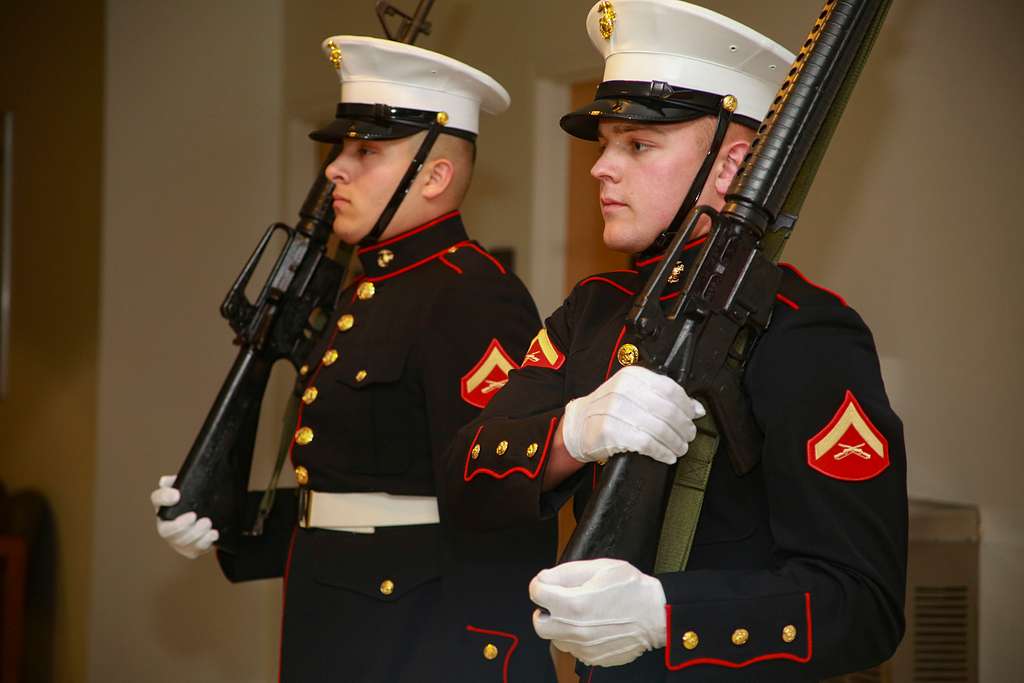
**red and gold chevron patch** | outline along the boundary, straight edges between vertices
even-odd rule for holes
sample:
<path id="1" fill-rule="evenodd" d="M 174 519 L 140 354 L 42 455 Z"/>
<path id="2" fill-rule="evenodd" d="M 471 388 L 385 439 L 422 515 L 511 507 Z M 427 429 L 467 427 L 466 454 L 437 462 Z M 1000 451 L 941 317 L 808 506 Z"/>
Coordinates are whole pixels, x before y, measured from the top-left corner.
<path id="1" fill-rule="evenodd" d="M 493 339 L 477 364 L 465 375 L 461 379 L 460 387 L 462 399 L 471 405 L 480 408 L 484 408 L 502 387 L 507 383 L 509 372 L 518 367 L 501 345 L 497 339 Z"/>
<path id="2" fill-rule="evenodd" d="M 522 367 L 537 367 L 557 370 L 564 364 L 565 356 L 551 341 L 545 328 L 542 328 L 533 339 L 522 363 Z"/>
<path id="3" fill-rule="evenodd" d="M 852 392 L 847 390 L 843 401 L 830 423 L 807 442 L 807 460 L 810 467 L 827 476 L 845 481 L 862 481 L 876 477 L 889 466 L 888 442 L 884 436 L 872 423 Z"/>

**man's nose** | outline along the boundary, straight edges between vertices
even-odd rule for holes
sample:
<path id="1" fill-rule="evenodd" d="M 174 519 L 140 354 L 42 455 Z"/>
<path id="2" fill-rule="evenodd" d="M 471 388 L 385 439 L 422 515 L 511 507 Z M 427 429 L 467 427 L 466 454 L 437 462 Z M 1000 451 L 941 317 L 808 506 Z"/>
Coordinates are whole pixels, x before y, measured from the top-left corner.
<path id="1" fill-rule="evenodd" d="M 604 181 L 617 182 L 619 178 L 617 170 L 613 161 L 609 157 L 608 149 L 605 149 L 590 170 L 590 173 L 595 179 Z"/>
<path id="2" fill-rule="evenodd" d="M 327 179 L 334 184 L 340 184 L 347 183 L 350 177 L 345 160 L 344 152 L 342 152 L 326 167 L 325 172 Z"/>

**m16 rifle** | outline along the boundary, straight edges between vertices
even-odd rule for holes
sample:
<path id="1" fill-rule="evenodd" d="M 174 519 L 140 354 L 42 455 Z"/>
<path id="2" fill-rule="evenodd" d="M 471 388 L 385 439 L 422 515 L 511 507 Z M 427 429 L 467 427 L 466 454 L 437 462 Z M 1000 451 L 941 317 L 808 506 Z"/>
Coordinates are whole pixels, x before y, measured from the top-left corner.
<path id="1" fill-rule="evenodd" d="M 673 468 L 636 453 L 620 454 L 609 460 L 560 562 L 605 557 L 625 559 L 647 573 L 684 568 L 714 452 L 720 435 L 737 474 L 747 473 L 759 462 L 762 437 L 742 391 L 743 370 L 756 338 L 767 328 L 781 276 L 776 261 L 792 229 L 827 145 L 878 33 L 891 0 L 828 0 L 782 85 L 728 193 L 721 213 L 703 205 L 693 209 L 628 313 L 624 343 L 618 351 L 621 365 L 636 363 L 671 377 L 709 408 L 709 416 L 698 422 L 699 438 L 709 445 L 703 458 L 693 449 Z M 681 296 L 664 305 L 659 298 L 684 247 L 701 221 L 710 222 L 710 231 L 684 283 Z M 679 496 L 700 490 L 695 502 L 672 511 L 673 482 Z"/>
<path id="2" fill-rule="evenodd" d="M 228 293 L 220 310 L 236 334 L 237 355 L 175 480 L 182 497 L 176 505 L 161 507 L 157 515 L 164 520 L 172 520 L 183 513 L 193 511 L 200 517 L 208 517 L 219 534 L 218 547 L 232 552 L 241 534 L 246 533 L 245 503 L 260 409 L 273 364 L 286 359 L 298 373 L 320 332 L 315 321 L 330 318 L 336 308 L 351 247 L 340 248 L 336 261 L 328 255 L 328 240 L 333 228 L 332 185 L 325 176 L 326 166 L 341 153 L 341 145 L 333 145 L 300 210 L 300 220 L 294 228 L 278 222 L 269 227 Z M 426 18 L 435 0 L 421 0 L 411 17 L 382 0 L 376 2 L 376 10 L 387 38 L 411 44 L 421 33 L 429 35 L 430 25 Z M 255 301 L 248 301 L 245 291 L 276 233 L 285 236 L 285 243 Z M 385 18 L 394 15 L 401 17 L 400 29 L 392 34 Z M 265 511 L 263 504 L 253 533 L 259 533 Z M 267 507 L 272 504 L 273 495 L 264 498 Z"/>

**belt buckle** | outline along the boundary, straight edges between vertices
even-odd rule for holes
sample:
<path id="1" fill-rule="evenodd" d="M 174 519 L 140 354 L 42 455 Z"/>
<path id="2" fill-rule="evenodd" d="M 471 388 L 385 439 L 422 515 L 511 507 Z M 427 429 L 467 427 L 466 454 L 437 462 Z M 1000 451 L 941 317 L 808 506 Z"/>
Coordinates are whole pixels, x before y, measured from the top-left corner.
<path id="1" fill-rule="evenodd" d="M 298 523 L 301 528 L 308 528 L 309 524 L 312 504 L 312 491 L 307 488 L 300 488 L 298 495 Z"/>

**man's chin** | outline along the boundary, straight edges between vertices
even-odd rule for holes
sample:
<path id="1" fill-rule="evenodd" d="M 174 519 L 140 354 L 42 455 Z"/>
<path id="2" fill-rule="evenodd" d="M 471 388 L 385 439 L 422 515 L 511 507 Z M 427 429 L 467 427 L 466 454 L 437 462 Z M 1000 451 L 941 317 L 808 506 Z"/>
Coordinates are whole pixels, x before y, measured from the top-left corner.
<path id="1" fill-rule="evenodd" d="M 632 254 L 643 250 L 646 246 L 637 226 L 631 222 L 619 220 L 611 220 L 604 223 L 603 240 L 607 248 L 621 253 Z"/>
<path id="2" fill-rule="evenodd" d="M 355 226 L 348 221 L 340 220 L 336 218 L 332 226 L 332 231 L 344 244 L 351 245 L 355 245 L 368 234 L 369 228 L 362 226 Z"/>

